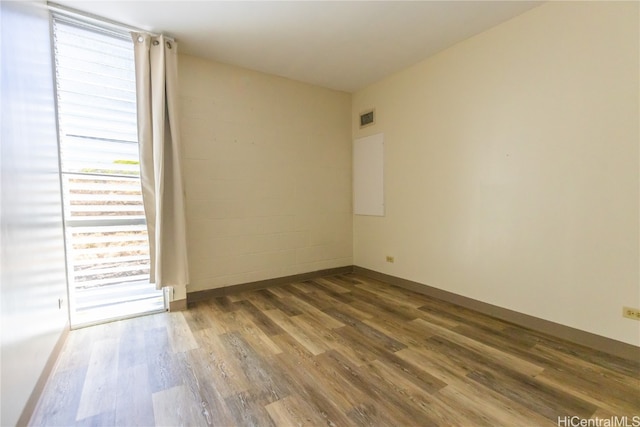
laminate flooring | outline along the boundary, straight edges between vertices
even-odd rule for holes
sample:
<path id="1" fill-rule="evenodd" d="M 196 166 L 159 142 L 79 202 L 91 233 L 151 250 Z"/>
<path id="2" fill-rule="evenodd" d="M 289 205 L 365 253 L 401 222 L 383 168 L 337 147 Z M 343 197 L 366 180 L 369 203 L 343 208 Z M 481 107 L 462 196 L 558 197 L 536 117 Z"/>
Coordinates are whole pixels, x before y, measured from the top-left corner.
<path id="1" fill-rule="evenodd" d="M 611 420 L 625 416 L 630 424 L 640 416 L 640 362 L 618 358 L 542 334 L 448 303 L 351 273 L 221 297 L 192 304 L 188 311 L 158 314 L 71 331 L 30 423 L 35 426 L 182 426 L 439 426 L 555 426 L 595 418 Z"/>

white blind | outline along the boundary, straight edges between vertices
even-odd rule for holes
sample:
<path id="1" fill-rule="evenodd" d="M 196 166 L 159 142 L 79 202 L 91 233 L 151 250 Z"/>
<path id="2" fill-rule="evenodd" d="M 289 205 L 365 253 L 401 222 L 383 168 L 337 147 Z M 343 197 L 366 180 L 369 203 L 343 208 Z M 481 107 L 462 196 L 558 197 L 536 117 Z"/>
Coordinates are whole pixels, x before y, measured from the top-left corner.
<path id="1" fill-rule="evenodd" d="M 61 164 L 70 270 L 77 296 L 78 309 L 93 304 L 89 297 L 83 303 L 82 290 L 131 282 L 149 282 L 148 244 L 139 176 L 139 161 L 136 119 L 135 73 L 132 41 L 127 34 L 116 33 L 58 16 L 54 16 L 54 30 Z"/>
<path id="2" fill-rule="evenodd" d="M 136 118 L 135 75 L 132 43 L 128 36 L 105 32 L 58 17 L 54 19 L 55 52 L 57 72 L 58 103 L 62 141 L 62 166 L 64 172 L 73 172 L 131 176 L 139 175 Z"/>

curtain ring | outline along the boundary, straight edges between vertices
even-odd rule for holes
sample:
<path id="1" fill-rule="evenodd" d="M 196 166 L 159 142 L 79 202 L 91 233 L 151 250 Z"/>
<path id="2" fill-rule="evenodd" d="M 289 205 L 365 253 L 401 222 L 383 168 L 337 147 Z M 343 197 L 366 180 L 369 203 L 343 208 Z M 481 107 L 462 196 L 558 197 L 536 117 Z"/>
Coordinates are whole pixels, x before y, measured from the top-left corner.
<path id="1" fill-rule="evenodd" d="M 171 44 L 168 40 L 166 43 L 167 48 L 170 49 L 172 48 Z"/>
<path id="2" fill-rule="evenodd" d="M 137 41 L 140 43 L 144 42 L 144 37 L 140 35 L 139 37 L 138 35 Z"/>
<path id="3" fill-rule="evenodd" d="M 155 46 L 159 45 L 159 41 L 158 40 L 154 40 L 152 44 Z"/>

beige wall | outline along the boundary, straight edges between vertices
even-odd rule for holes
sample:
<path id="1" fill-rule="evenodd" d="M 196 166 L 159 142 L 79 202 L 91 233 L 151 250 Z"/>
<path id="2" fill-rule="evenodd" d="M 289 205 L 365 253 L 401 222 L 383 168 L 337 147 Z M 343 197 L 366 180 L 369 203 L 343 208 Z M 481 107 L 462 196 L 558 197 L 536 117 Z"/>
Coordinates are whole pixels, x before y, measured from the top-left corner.
<path id="1" fill-rule="evenodd" d="M 2 58 L 1 88 L 2 96 L 0 167 L 0 251 L 0 312 L 1 316 L 0 381 L 0 426 L 12 426 L 16 424 L 58 340 L 68 323 L 65 263 L 55 115 L 48 14 L 45 9 L 26 2 L 4 2 L 0 3 L 2 48 L 0 54 Z M 58 305 L 58 298 L 63 298 L 62 309 Z"/>
<path id="2" fill-rule="evenodd" d="M 351 163 L 351 95 L 181 54 L 180 69 L 182 128 L 187 204 L 188 240 L 191 281 L 189 292 L 290 275 L 352 264 Z"/>
<path id="3" fill-rule="evenodd" d="M 545 4 L 356 93 L 353 100 L 353 138 L 385 132 L 386 218 L 354 216 L 354 264 L 629 343 L 640 345 L 640 322 L 621 318 L 622 305 L 640 307 L 639 272 L 639 4 L 635 2 L 554 2 Z M 357 127 L 357 114 L 368 107 L 376 107 L 376 125 L 359 131 Z M 385 263 L 386 254 L 395 256 L 395 264 Z"/>

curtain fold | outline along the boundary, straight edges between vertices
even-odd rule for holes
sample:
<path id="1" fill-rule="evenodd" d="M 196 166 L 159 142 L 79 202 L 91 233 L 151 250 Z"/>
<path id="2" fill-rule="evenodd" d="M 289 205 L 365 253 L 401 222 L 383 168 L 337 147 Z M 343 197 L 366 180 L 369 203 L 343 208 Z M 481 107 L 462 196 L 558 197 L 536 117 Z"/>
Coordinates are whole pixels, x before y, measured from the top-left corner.
<path id="1" fill-rule="evenodd" d="M 150 273 L 151 282 L 159 289 L 166 286 L 186 286 L 189 280 L 186 241 L 186 225 L 184 195 L 181 165 L 178 102 L 177 46 L 176 42 L 165 37 L 133 32 L 135 62 L 138 130 L 142 192 L 149 239 L 151 268 Z"/>

